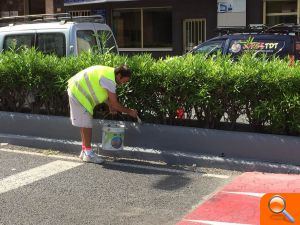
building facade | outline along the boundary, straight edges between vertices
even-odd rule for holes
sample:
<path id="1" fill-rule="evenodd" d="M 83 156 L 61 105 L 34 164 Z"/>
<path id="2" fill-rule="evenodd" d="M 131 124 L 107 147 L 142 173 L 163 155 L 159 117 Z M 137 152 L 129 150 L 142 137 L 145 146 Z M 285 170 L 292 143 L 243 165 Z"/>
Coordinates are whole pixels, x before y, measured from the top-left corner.
<path id="1" fill-rule="evenodd" d="M 3 0 L 1 1 L 0 10 L 0 16 L 2 17 L 15 16 L 19 16 L 31 14 L 38 14 L 53 13 L 54 11 L 54 4 L 56 0 Z"/>
<path id="2" fill-rule="evenodd" d="M 300 0 L 193 0 L 88 0 L 3 0 L 7 3 L 0 6 L 1 16 L 47 13 L 51 13 L 68 12 L 75 16 L 88 15 L 101 15 L 105 18 L 107 23 L 111 26 L 115 34 L 120 51 L 129 54 L 139 52 L 150 52 L 156 56 L 171 55 L 180 55 L 188 51 L 194 46 L 204 41 L 217 35 L 216 30 L 217 27 L 231 26 L 245 26 L 251 24 L 261 24 L 274 25 L 280 23 L 299 23 L 300 13 Z"/>

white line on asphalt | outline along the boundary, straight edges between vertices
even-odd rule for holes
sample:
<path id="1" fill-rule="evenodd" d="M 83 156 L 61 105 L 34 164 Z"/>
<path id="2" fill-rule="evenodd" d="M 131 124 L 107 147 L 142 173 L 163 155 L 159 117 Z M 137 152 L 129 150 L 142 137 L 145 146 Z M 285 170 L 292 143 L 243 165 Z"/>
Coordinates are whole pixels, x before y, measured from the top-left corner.
<path id="1" fill-rule="evenodd" d="M 110 161 L 109 163 L 108 160 L 105 164 L 109 165 L 118 166 L 134 168 L 139 169 L 154 170 L 152 171 L 165 172 L 176 173 L 185 174 L 189 172 L 191 171 L 178 170 L 176 169 L 163 168 L 160 168 L 151 166 L 135 165 L 126 163 L 122 163 Z"/>
<path id="2" fill-rule="evenodd" d="M 82 161 L 77 157 L 68 156 L 56 155 L 50 155 L 43 153 L 33 152 L 18 150 L 14 150 L 2 148 L 0 148 L 0 151 L 4 152 L 15 153 L 29 155 L 37 156 L 48 157 L 58 159 L 69 160 Z"/>
<path id="3" fill-rule="evenodd" d="M 1 180 L 0 181 L 0 194 L 4 193 L 9 191 L 32 183 L 37 181 L 48 177 L 62 172 L 76 167 L 82 165 L 82 163 L 63 161 L 58 160 L 29 170 L 7 177 Z"/>
<path id="4" fill-rule="evenodd" d="M 106 162 L 106 164 L 118 166 L 135 168 L 139 169 L 154 170 L 152 171 L 164 172 L 177 173 L 181 174 L 194 173 L 194 172 L 183 170 L 174 169 L 166 168 L 161 168 L 150 166 L 136 165 L 124 163 L 112 162 Z M 214 174 L 205 174 L 197 173 L 200 174 L 202 176 L 208 177 L 212 177 L 222 179 L 228 179 L 230 176 Z M 197 174 L 196 172 L 195 174 Z"/>
<path id="5" fill-rule="evenodd" d="M 225 175 L 211 174 L 203 174 L 204 177 L 211 177 L 223 179 L 227 179 L 231 176 Z"/>
<path id="6" fill-rule="evenodd" d="M 209 163 L 210 164 L 215 163 L 218 165 L 227 165 L 225 166 L 232 165 L 233 167 L 246 168 L 252 168 L 250 169 L 256 168 L 260 170 L 271 172 L 288 173 L 292 173 L 299 174 L 300 170 L 300 167 L 286 164 L 269 163 L 257 161 L 241 160 L 233 158 L 226 158 L 215 156 L 206 155 L 193 153 L 186 153 L 182 152 L 166 151 L 169 155 L 177 157 L 186 157 L 187 159 L 191 159 L 198 160 L 205 163 L 205 164 Z M 78 141 L 44 138 L 22 135 L 6 134 L 0 133 L 0 139 L 9 140 L 21 141 L 21 142 L 25 141 L 26 143 L 30 142 L 54 143 L 59 145 L 63 148 L 65 146 L 75 146 L 79 147 L 82 143 Z M 124 147 L 125 152 L 133 152 L 137 151 L 138 152 L 154 154 L 159 155 L 163 153 L 162 151 L 154 149 L 146 149 L 135 147 Z M 100 145 L 96 144 L 95 147 Z M 8 144 L 4 143 L 4 146 Z"/>
<path id="7" fill-rule="evenodd" d="M 246 192 L 231 192 L 223 191 L 223 193 L 227 193 L 231 194 L 242 195 L 256 197 L 260 198 L 264 196 L 266 194 L 264 193 L 260 193 Z"/>
<path id="8" fill-rule="evenodd" d="M 250 225 L 252 224 L 247 224 L 235 223 L 221 222 L 215 221 L 199 220 L 183 220 L 186 221 L 196 223 L 211 225 Z"/>
<path id="9" fill-rule="evenodd" d="M 137 165 L 126 163 L 122 163 L 110 161 L 106 161 L 106 164 L 118 166 L 128 167 L 140 169 L 145 169 L 163 172 L 179 173 L 180 174 L 195 173 L 191 171 L 174 169 L 165 168 L 150 166 Z M 77 161 L 81 161 L 79 158 L 75 157 L 66 156 L 54 155 L 49 155 L 41 153 L 34 152 L 30 152 L 18 150 L 14 150 L 2 148 L 0 148 L 0 151 L 5 152 L 22 154 L 38 156 L 53 158 L 57 159 Z M 194 174 L 199 174 L 204 177 L 210 177 L 222 179 L 227 179 L 231 176 L 215 174 L 196 173 Z"/>

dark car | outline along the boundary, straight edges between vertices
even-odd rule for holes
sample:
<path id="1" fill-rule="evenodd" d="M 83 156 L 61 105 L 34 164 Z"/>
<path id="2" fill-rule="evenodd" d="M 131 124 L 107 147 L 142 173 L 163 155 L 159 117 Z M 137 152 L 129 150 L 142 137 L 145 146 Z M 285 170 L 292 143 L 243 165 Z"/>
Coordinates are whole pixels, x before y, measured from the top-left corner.
<path id="1" fill-rule="evenodd" d="M 191 51 L 191 53 L 205 53 L 209 55 L 214 54 L 219 51 L 223 54 L 230 54 L 234 57 L 236 57 L 242 53 L 247 50 L 252 50 L 256 53 L 264 53 L 268 55 L 274 55 L 278 56 L 282 58 L 291 55 L 295 57 L 298 61 L 300 58 L 300 38 L 299 34 L 294 29 L 292 33 L 290 29 L 283 30 L 278 28 L 280 26 L 269 29 L 260 32 L 246 33 L 238 33 L 228 34 L 216 37 L 209 40 L 195 47 Z"/>

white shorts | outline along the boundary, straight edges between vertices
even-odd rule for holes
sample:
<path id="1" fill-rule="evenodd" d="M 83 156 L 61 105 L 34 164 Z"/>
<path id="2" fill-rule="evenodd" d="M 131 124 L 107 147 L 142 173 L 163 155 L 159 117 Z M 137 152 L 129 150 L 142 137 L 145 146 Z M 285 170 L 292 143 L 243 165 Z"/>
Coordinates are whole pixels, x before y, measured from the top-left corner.
<path id="1" fill-rule="evenodd" d="M 70 117 L 72 125 L 77 127 L 86 128 L 92 128 L 92 122 L 93 118 L 85 108 L 73 97 L 68 93 L 69 95 L 70 114 Z"/>

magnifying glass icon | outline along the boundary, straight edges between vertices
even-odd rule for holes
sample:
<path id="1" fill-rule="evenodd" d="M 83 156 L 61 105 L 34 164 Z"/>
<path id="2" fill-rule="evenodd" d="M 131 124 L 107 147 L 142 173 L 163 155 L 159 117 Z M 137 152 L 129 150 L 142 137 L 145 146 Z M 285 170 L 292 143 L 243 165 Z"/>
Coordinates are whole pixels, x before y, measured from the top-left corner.
<path id="1" fill-rule="evenodd" d="M 285 210 L 286 208 L 286 203 L 284 198 L 278 195 L 274 195 L 270 200 L 268 206 L 271 212 L 275 213 L 276 214 L 283 213 L 290 222 L 293 223 L 295 222 L 295 219 Z"/>

